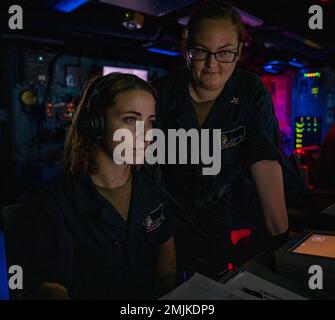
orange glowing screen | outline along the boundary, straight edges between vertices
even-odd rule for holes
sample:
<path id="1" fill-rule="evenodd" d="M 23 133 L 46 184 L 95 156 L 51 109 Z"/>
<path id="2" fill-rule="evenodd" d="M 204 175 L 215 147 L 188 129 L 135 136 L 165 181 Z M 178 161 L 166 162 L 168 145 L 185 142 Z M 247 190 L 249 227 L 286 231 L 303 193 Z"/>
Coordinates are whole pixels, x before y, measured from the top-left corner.
<path id="1" fill-rule="evenodd" d="M 298 253 L 318 256 L 330 258 L 335 258 L 335 235 L 319 234 L 312 234 L 306 240 L 293 250 L 294 253 Z"/>

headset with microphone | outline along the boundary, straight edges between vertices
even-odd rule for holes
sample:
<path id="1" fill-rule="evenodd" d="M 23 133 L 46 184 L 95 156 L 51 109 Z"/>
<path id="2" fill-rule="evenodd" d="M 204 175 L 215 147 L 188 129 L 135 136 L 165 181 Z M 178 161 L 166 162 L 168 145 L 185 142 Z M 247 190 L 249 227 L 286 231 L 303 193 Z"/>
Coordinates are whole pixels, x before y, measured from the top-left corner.
<path id="1" fill-rule="evenodd" d="M 96 102 L 98 96 L 100 96 L 105 90 L 113 87 L 119 79 L 117 76 L 111 77 L 103 76 L 93 80 L 91 83 L 84 99 L 88 101 L 83 105 L 78 117 L 77 128 L 80 133 L 91 138 L 98 138 L 104 135 L 105 129 L 105 115 L 100 111 L 95 108 L 92 108 L 93 103 Z M 180 204 L 166 189 L 161 183 L 162 179 L 162 171 L 159 164 L 154 166 L 150 165 L 150 167 L 144 160 L 144 172 L 152 179 L 162 192 L 168 196 L 172 201 L 182 212 L 184 216 L 193 226 L 198 232 L 207 237 L 210 236 L 204 231 L 200 229 L 192 219 L 190 211 Z"/>
<path id="2" fill-rule="evenodd" d="M 120 80 L 118 76 L 122 73 L 113 73 L 113 76 L 106 76 L 98 77 L 92 81 L 86 94 L 85 100 L 87 100 L 86 104 L 82 106 L 82 110 L 80 112 L 77 124 L 77 128 L 80 133 L 88 137 L 93 138 L 98 138 L 104 135 L 105 129 L 105 115 L 100 111 L 95 108 L 92 108 L 93 103 L 96 102 L 98 96 L 100 96 L 107 89 L 111 88 Z"/>

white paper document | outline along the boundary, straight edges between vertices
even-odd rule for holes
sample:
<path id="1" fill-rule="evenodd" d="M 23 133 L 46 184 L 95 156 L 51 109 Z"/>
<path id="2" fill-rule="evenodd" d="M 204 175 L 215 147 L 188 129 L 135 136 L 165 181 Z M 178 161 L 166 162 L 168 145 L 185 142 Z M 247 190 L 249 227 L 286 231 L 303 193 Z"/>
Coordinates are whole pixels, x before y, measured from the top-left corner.
<path id="1" fill-rule="evenodd" d="M 292 292 L 284 288 L 274 284 L 255 275 L 251 273 L 245 271 L 239 273 L 225 284 L 225 288 L 229 293 L 229 299 L 254 300 L 307 300 L 307 299 Z"/>
<path id="2" fill-rule="evenodd" d="M 169 293 L 159 299 L 162 300 L 228 300 L 228 293 L 226 289 L 224 284 L 218 282 L 196 272 L 189 280 L 185 282 Z"/>
<path id="3" fill-rule="evenodd" d="M 307 299 L 261 278 L 249 272 L 241 272 L 224 284 L 213 280 L 203 275 L 196 273 L 187 281 L 166 295 L 160 298 L 160 300 L 305 300 Z"/>

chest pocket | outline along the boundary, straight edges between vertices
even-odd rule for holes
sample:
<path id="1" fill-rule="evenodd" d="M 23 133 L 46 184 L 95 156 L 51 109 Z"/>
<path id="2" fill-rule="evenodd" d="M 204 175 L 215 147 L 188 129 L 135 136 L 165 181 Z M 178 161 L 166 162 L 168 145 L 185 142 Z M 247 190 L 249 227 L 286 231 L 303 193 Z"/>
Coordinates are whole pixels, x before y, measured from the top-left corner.
<path id="1" fill-rule="evenodd" d="M 246 126 L 239 126 L 239 127 L 226 131 L 221 131 L 219 139 L 220 141 L 221 153 L 221 157 L 223 167 L 231 167 L 239 163 L 241 163 L 241 159 L 243 150 L 243 146 L 245 142 L 246 132 Z"/>

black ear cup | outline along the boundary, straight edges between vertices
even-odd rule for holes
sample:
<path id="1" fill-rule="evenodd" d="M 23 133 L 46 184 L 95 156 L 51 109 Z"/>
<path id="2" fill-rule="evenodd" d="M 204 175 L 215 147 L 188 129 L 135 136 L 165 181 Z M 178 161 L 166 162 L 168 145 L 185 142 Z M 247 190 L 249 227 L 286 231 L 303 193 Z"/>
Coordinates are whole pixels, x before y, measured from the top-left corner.
<path id="1" fill-rule="evenodd" d="M 89 97 L 78 119 L 77 126 L 78 132 L 89 137 L 94 138 L 98 138 L 104 135 L 105 129 L 105 118 L 104 114 L 98 111 L 94 105 L 99 96 L 103 95 L 106 90 L 110 90 L 117 82 L 123 79 L 124 74 L 116 72 L 111 74 L 95 79 L 91 85 L 91 89 L 89 89 L 89 93 L 86 95 Z M 114 97 L 109 97 L 112 101 Z"/>
<path id="2" fill-rule="evenodd" d="M 94 80 L 92 87 L 89 94 L 88 93 L 89 98 L 84 109 L 82 113 L 79 117 L 77 125 L 78 132 L 88 137 L 93 138 L 98 138 L 104 135 L 105 129 L 105 120 L 104 115 L 100 112 L 96 111 L 92 108 L 92 104 L 96 101 L 96 98 L 100 95 L 106 90 L 112 88 L 120 79 L 121 73 L 113 73 L 113 77 L 105 76 Z"/>
<path id="3" fill-rule="evenodd" d="M 98 79 L 94 86 L 87 103 L 85 109 L 79 118 L 77 124 L 78 132 L 88 137 L 92 138 L 96 138 L 101 137 L 104 133 L 105 128 L 105 124 L 104 115 L 99 112 L 93 113 L 91 109 L 91 105 L 96 98 L 100 94 L 102 90 L 99 91 L 97 88 L 103 83 L 104 79 L 103 77 L 102 79 Z"/>
<path id="4" fill-rule="evenodd" d="M 99 113 L 98 113 L 91 115 L 89 113 L 85 112 L 79 119 L 77 124 L 78 132 L 79 132 L 84 135 L 91 138 L 97 137 L 101 137 L 104 133 L 105 129 L 105 122 L 103 114 Z"/>

